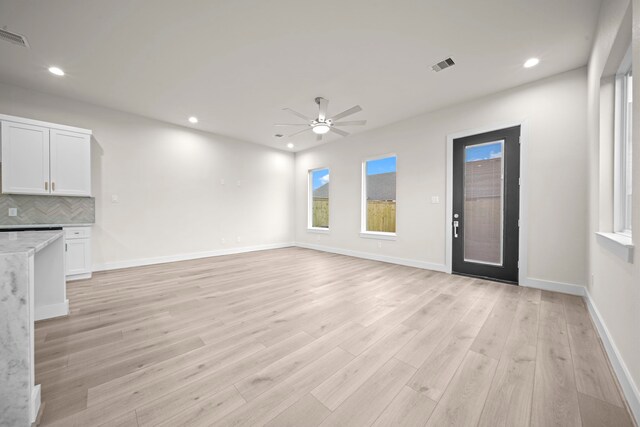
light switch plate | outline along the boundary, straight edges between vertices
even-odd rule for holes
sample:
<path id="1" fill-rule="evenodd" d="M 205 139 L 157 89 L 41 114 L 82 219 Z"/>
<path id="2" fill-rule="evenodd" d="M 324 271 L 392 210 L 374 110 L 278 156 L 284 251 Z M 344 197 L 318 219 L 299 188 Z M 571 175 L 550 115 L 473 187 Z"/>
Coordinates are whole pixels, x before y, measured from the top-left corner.
<path id="1" fill-rule="evenodd" d="M 113 194 L 112 196 L 111 194 L 111 202 L 113 203 L 117 203 L 119 202 L 119 198 L 117 194 Z"/>
<path id="2" fill-rule="evenodd" d="M 8 216 L 12 217 L 16 217 L 17 215 L 17 208 L 9 208 L 8 211 Z"/>
<path id="3" fill-rule="evenodd" d="M 432 196 L 431 198 L 431 202 L 432 204 L 436 204 L 440 203 L 439 200 L 439 196 Z"/>

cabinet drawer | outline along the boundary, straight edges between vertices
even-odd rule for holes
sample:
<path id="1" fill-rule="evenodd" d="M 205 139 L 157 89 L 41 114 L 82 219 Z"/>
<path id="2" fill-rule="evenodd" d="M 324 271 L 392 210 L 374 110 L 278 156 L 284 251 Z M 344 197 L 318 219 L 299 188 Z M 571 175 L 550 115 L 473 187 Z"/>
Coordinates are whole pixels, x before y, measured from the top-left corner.
<path id="1" fill-rule="evenodd" d="M 70 239 L 89 238 L 91 235 L 91 227 L 64 227 L 65 239 Z"/>

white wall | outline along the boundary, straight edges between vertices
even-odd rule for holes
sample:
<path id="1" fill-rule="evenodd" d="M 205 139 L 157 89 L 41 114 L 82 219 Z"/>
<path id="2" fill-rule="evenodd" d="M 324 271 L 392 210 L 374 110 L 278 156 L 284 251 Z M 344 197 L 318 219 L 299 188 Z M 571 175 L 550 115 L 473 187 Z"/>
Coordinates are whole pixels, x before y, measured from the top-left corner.
<path id="1" fill-rule="evenodd" d="M 630 264 L 614 253 L 604 240 L 595 236 L 597 231 L 611 232 L 613 212 L 613 139 L 611 118 L 614 100 L 612 86 L 612 79 L 606 76 L 619 58 L 620 47 L 627 48 L 629 36 L 625 39 L 623 47 L 618 45 L 623 31 L 630 31 L 631 13 L 629 0 L 611 0 L 602 3 L 598 28 L 588 68 L 588 101 L 589 181 L 589 275 L 588 293 L 592 304 L 599 314 L 602 323 L 609 333 L 606 337 L 617 356 L 611 357 L 636 418 L 640 418 L 640 395 L 638 391 L 640 379 L 640 261 L 637 236 L 634 240 L 636 246 L 635 262 Z M 635 101 L 633 115 L 634 154 L 633 189 L 640 189 L 640 145 L 638 141 L 640 134 L 640 103 Z M 634 16 L 633 53 L 633 69 L 640 69 L 640 38 L 638 32 L 639 16 Z M 635 236 L 640 232 L 640 197 L 633 197 L 633 228 Z M 640 85 L 634 85 L 634 100 L 640 99 Z M 639 13 L 639 5 L 635 4 L 635 15 Z"/>
<path id="2" fill-rule="evenodd" d="M 528 219 L 528 277 L 550 281 L 585 286 L 587 277 L 586 254 L 587 202 L 586 101 L 586 69 L 582 68 L 468 103 L 429 113 L 382 128 L 349 137 L 330 144 L 298 153 L 296 157 L 296 241 L 344 250 L 372 253 L 413 261 L 436 267 L 445 264 L 445 242 L 447 219 L 445 215 L 446 157 L 446 139 L 448 134 L 508 122 L 527 120 L 528 157 L 525 166 L 529 173 L 525 190 L 529 199 Z M 360 225 L 361 164 L 364 158 L 392 152 L 397 154 L 397 241 L 377 241 L 359 237 Z M 330 235 L 307 233 L 307 170 L 318 167 L 330 167 Z M 431 196 L 439 196 L 441 204 L 431 204 Z"/>
<path id="3" fill-rule="evenodd" d="M 96 223 L 93 229 L 92 249 L 94 267 L 125 265 L 145 259 L 291 242 L 293 238 L 292 216 L 294 155 L 258 145 L 168 124 L 142 117 L 6 85 L 0 83 L 0 113 L 92 129 L 94 136 L 92 143 L 92 185 L 96 203 Z M 111 203 L 111 195 L 118 195 L 119 203 Z"/>

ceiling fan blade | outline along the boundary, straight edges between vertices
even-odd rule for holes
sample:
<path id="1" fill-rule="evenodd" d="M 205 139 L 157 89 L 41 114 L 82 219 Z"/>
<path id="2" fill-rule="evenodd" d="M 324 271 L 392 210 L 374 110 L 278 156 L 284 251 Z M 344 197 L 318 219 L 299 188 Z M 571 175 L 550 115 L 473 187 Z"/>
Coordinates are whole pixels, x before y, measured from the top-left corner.
<path id="1" fill-rule="evenodd" d="M 291 113 L 305 120 L 305 121 L 309 121 L 313 120 L 296 111 L 289 108 L 284 108 L 283 110 L 289 111 Z"/>
<path id="2" fill-rule="evenodd" d="M 322 141 L 322 135 L 320 134 L 319 133 L 316 137 L 316 141 Z"/>
<path id="3" fill-rule="evenodd" d="M 330 131 L 331 131 L 338 134 L 342 136 L 348 136 L 349 134 L 349 133 L 339 129 L 332 127 L 331 126 Z"/>
<path id="4" fill-rule="evenodd" d="M 304 129 L 289 135 L 288 136 L 289 138 L 295 136 L 304 132 L 310 131 L 313 128 L 309 127 L 306 129 Z"/>
<path id="5" fill-rule="evenodd" d="M 349 121 L 343 122 L 333 123 L 334 126 L 346 126 L 365 125 L 367 122 L 367 120 L 358 120 L 356 121 Z"/>
<path id="6" fill-rule="evenodd" d="M 362 108 L 358 105 L 355 106 L 342 112 L 331 118 L 332 121 L 334 122 L 340 119 L 341 118 L 354 114 L 362 110 Z"/>
<path id="7" fill-rule="evenodd" d="M 328 104 L 328 100 L 325 99 L 321 97 L 318 97 L 317 99 L 319 107 L 319 111 L 318 120 L 321 121 L 325 121 L 326 117 Z"/>
<path id="8" fill-rule="evenodd" d="M 287 123 L 283 124 L 275 124 L 272 126 L 309 126 L 309 124 L 291 123 Z"/>

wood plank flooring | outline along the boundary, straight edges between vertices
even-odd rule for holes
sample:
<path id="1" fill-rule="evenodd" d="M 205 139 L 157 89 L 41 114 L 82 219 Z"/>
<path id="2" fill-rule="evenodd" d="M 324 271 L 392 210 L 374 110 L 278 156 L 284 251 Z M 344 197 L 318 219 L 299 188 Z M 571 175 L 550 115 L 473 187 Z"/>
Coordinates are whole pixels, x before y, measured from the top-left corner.
<path id="1" fill-rule="evenodd" d="M 60 426 L 204 426 L 208 425 L 329 426 L 634 426 L 582 298 L 297 248 L 289 248 L 98 273 L 91 280 L 68 283 L 71 316 L 36 323 L 36 382 L 42 384 L 42 399 L 46 404 L 41 424 Z"/>

